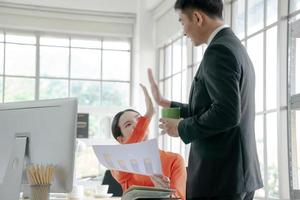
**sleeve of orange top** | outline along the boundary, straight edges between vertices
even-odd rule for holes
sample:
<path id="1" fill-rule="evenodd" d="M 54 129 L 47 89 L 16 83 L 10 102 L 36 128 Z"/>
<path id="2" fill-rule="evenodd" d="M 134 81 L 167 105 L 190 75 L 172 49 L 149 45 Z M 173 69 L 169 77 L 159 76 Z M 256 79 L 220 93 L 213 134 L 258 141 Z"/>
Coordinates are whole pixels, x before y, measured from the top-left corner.
<path id="1" fill-rule="evenodd" d="M 179 154 L 176 158 L 175 162 L 174 160 L 174 164 L 172 167 L 170 181 L 170 188 L 175 189 L 176 189 L 176 196 L 178 196 L 182 199 L 180 200 L 185 200 L 186 198 L 186 186 L 187 174 L 185 164 L 183 159 Z"/>
<path id="2" fill-rule="evenodd" d="M 119 184 L 121 185 L 123 192 L 127 190 L 129 188 L 130 180 L 132 179 L 133 175 L 132 173 L 123 172 L 115 170 L 111 170 L 111 173 L 112 175 Z"/>
<path id="3" fill-rule="evenodd" d="M 149 125 L 151 120 L 148 118 L 143 116 L 139 118 L 136 126 L 132 133 L 130 138 L 126 141 L 126 145 L 127 144 L 135 143 L 143 141 L 146 136 L 146 131 Z M 113 176 L 118 182 L 122 187 L 123 191 L 127 190 L 130 186 L 134 184 L 133 175 L 132 173 L 123 172 L 114 170 L 111 170 L 111 172 Z"/>
<path id="4" fill-rule="evenodd" d="M 137 124 L 131 135 L 131 136 L 126 142 L 126 144 L 137 143 L 143 141 L 145 138 L 147 133 L 147 129 L 149 125 L 151 120 L 149 118 L 142 116 L 143 117 L 139 117 Z"/>

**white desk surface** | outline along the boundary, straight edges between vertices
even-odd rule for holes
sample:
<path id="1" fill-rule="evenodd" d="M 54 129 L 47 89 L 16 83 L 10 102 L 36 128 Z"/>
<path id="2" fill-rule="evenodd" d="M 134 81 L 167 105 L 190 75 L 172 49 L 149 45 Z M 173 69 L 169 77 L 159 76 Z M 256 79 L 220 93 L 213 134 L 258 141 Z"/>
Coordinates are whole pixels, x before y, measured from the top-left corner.
<path id="1" fill-rule="evenodd" d="M 103 198 L 98 198 L 87 197 L 83 198 L 51 198 L 48 200 L 121 200 L 121 197 L 117 197 Z M 29 200 L 31 199 L 27 199 L 25 200 Z"/>
<path id="2" fill-rule="evenodd" d="M 86 197 L 82 198 L 51 198 L 48 200 L 121 200 L 121 197 L 116 197 L 102 198 Z M 31 200 L 29 199 L 24 199 L 27 200 Z"/>

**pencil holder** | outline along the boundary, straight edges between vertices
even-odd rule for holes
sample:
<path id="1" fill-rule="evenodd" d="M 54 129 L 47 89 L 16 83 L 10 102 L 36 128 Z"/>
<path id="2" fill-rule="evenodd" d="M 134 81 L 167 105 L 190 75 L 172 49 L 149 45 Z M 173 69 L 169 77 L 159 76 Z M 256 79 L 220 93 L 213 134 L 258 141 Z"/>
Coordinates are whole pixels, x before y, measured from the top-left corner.
<path id="1" fill-rule="evenodd" d="M 49 200 L 49 196 L 51 181 L 52 183 L 55 167 L 52 165 L 32 165 L 27 167 L 26 171 L 28 180 L 31 188 L 31 200 Z"/>
<path id="2" fill-rule="evenodd" d="M 49 200 L 50 184 L 45 184 L 47 185 L 33 185 L 29 186 L 31 187 L 31 200 Z"/>

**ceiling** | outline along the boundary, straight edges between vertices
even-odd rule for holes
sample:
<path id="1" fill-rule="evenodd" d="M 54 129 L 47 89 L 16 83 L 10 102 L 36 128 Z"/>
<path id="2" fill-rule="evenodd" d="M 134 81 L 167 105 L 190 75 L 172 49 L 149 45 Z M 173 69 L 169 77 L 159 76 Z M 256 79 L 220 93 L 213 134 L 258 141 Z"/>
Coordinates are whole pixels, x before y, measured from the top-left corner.
<path id="1" fill-rule="evenodd" d="M 157 7 L 163 0 L 0 0 L 0 3 L 14 4 L 18 4 L 34 6 L 39 6 L 57 8 L 75 9 L 84 10 L 100 11 L 111 12 L 132 13 L 136 13 L 137 11 L 137 6 L 139 2 L 137 1 L 143 1 L 145 8 L 150 11 Z"/>

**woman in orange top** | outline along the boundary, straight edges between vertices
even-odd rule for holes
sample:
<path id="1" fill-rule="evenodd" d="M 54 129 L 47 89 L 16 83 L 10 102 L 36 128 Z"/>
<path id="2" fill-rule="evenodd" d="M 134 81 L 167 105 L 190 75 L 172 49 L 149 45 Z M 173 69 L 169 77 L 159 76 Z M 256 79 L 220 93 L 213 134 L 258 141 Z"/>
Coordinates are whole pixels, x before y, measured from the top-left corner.
<path id="1" fill-rule="evenodd" d="M 147 176 L 112 170 L 112 175 L 119 183 L 122 187 L 123 191 L 125 191 L 132 185 L 151 186 L 175 189 L 176 191 L 175 195 L 183 200 L 185 200 L 186 192 L 186 170 L 184 161 L 182 157 L 178 154 L 164 151 L 160 150 L 160 155 L 162 170 L 164 176 Z M 154 112 L 153 104 L 149 95 L 146 88 L 142 85 L 141 86 L 145 96 L 145 100 L 147 109 L 146 113 L 143 117 L 137 111 L 130 109 L 124 110 L 115 115 L 112 124 L 112 132 L 114 137 L 119 143 L 124 144 L 137 143 L 143 141 L 147 139 L 148 131 L 148 127 Z"/>

